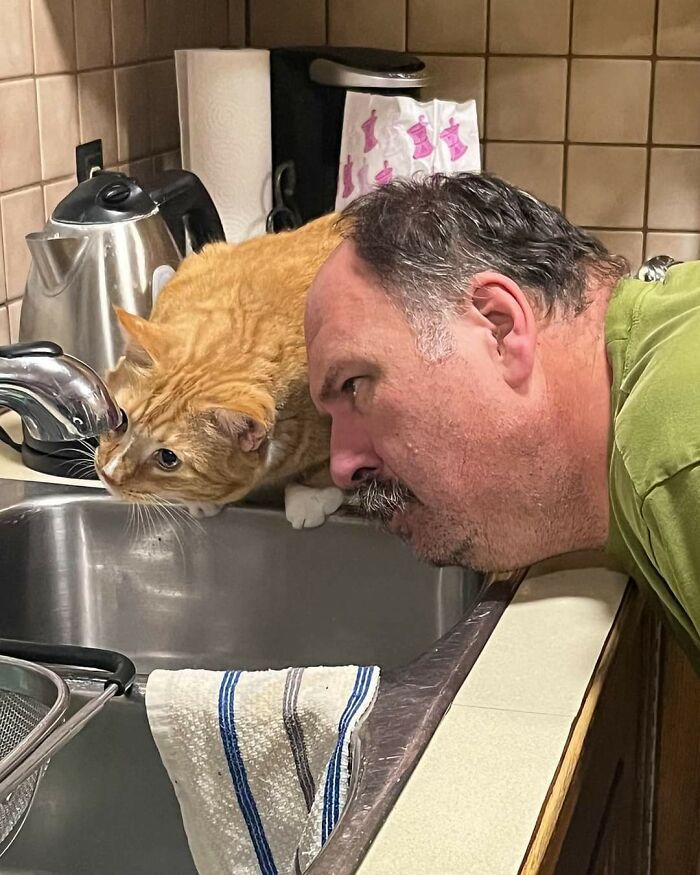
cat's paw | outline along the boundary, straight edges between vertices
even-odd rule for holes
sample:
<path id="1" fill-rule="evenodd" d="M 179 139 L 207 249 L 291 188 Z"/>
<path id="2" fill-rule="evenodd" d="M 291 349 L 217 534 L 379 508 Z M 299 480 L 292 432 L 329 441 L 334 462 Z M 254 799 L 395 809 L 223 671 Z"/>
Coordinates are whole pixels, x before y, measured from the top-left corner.
<path id="1" fill-rule="evenodd" d="M 299 484 L 288 484 L 285 490 L 285 510 L 287 519 L 295 529 L 312 528 L 322 525 L 328 516 L 337 511 L 343 502 L 344 496 L 343 492 L 336 487 L 316 488 L 307 487 Z"/>
<path id="2" fill-rule="evenodd" d="M 201 502 L 199 503 L 187 503 L 186 506 L 192 517 L 197 518 L 206 518 L 215 516 L 223 509 L 223 505 L 219 505 L 206 502 Z"/>

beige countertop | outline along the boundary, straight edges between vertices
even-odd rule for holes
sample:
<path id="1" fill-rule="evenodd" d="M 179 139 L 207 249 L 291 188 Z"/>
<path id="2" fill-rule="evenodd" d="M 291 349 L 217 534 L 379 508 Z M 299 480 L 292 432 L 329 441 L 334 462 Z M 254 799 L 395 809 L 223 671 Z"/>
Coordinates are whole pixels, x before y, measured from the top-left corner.
<path id="1" fill-rule="evenodd" d="M 555 562 L 534 571 L 519 588 L 445 717 L 358 871 L 364 875 L 517 875 L 599 658 L 615 620 L 626 586 L 626 576 L 588 562 L 589 567 L 568 569 Z M 76 481 L 42 475 L 24 467 L 15 451 L 0 443 L 0 478 L 62 483 L 76 486 Z M 0 424 L 19 438 L 19 423 L 13 414 L 3 414 Z M 78 485 L 99 489 L 97 482 L 79 481 Z"/>

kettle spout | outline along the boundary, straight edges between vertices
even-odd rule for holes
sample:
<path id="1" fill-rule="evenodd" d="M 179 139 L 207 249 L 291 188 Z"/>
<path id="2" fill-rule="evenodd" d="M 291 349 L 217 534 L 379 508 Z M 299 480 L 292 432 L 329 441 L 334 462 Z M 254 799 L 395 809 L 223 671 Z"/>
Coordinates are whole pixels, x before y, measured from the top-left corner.
<path id="1" fill-rule="evenodd" d="M 26 235 L 26 241 L 34 264 L 44 286 L 48 289 L 63 285 L 70 271 L 75 265 L 87 243 L 87 236 L 72 236 L 50 237 L 43 232 L 36 232 Z"/>

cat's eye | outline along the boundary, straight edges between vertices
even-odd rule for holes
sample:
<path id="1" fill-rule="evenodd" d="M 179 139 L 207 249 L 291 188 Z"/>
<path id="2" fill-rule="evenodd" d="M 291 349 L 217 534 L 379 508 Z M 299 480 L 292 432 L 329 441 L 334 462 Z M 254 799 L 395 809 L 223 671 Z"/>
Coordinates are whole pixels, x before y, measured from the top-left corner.
<path id="1" fill-rule="evenodd" d="M 179 466 L 180 460 L 176 454 L 171 450 L 167 448 L 161 448 L 154 453 L 154 459 L 161 468 L 168 471 L 173 470 Z"/>

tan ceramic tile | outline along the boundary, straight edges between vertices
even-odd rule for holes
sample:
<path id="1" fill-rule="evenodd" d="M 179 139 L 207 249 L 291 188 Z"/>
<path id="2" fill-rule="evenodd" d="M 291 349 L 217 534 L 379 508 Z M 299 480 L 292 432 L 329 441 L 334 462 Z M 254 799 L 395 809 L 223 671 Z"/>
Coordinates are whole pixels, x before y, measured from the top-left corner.
<path id="1" fill-rule="evenodd" d="M 635 60 L 572 59 L 570 73 L 571 77 L 569 107 L 569 140 L 583 142 L 645 143 L 647 139 L 650 93 L 651 62 Z"/>
<path id="2" fill-rule="evenodd" d="M 490 33 L 489 48 L 491 53 L 525 54 L 564 54 L 568 53 L 569 31 L 569 0 L 497 0 L 491 0 L 490 15 Z"/>
<path id="3" fill-rule="evenodd" d="M 664 56 L 681 56 L 700 57 L 700 4 L 695 0 L 660 0 L 659 7 L 659 17 L 657 33 L 657 54 Z"/>
<path id="4" fill-rule="evenodd" d="M 145 0 L 112 0 L 113 35 L 114 49 L 114 61 L 118 64 L 131 64 L 145 59 L 147 54 L 146 43 L 146 11 Z"/>
<path id="5" fill-rule="evenodd" d="M 666 230 L 700 230 L 700 153 L 700 149 L 674 149 L 652 148 L 648 224 L 651 229 Z"/>
<path id="6" fill-rule="evenodd" d="M 643 224 L 645 180 L 646 176 L 646 149 L 638 147 L 570 146 L 568 156 L 567 185 L 565 204 L 567 217 L 578 224 L 594 227 L 615 228 L 640 228 Z"/>
<path id="7" fill-rule="evenodd" d="M 162 58 L 172 56 L 174 49 L 179 48 L 179 24 L 178 19 L 179 9 L 174 9 L 171 0 L 146 0 L 147 6 L 147 23 L 148 57 L 153 58 Z"/>
<path id="8" fill-rule="evenodd" d="M 77 80 L 75 75 L 60 75 L 37 79 L 37 95 L 42 165 L 42 178 L 48 180 L 69 174 L 75 170 L 75 148 L 80 141 L 78 114 Z"/>
<path id="9" fill-rule="evenodd" d="M 77 66 L 78 70 L 105 67 L 112 65 L 112 34 L 110 0 L 75 0 L 76 42 Z"/>
<path id="10" fill-rule="evenodd" d="M 229 0 L 229 45 L 232 47 L 244 47 L 246 38 L 245 33 L 246 0 Z"/>
<path id="11" fill-rule="evenodd" d="M 33 70 L 33 57 L 30 0 L 2 0 L 2 50 L 0 54 L 0 78 L 18 77 L 31 74 Z"/>
<path id="12" fill-rule="evenodd" d="M 4 261 L 4 256 L 3 252 L 4 248 L 2 240 L 2 235 L 1 231 L 2 227 L 1 208 L 0 209 L 0 303 L 6 300 L 5 266 Z"/>
<path id="13" fill-rule="evenodd" d="M 456 101 L 476 100 L 480 130 L 483 126 L 484 85 L 485 77 L 485 62 L 483 58 L 450 56 L 423 56 L 422 60 L 426 63 L 426 70 L 431 76 L 431 83 L 420 91 L 420 100 L 426 100 L 437 98 Z"/>
<path id="14" fill-rule="evenodd" d="M 78 93 L 80 116 L 81 142 L 97 139 L 102 139 L 103 157 L 105 165 L 114 163 L 117 159 L 116 109 L 114 79 L 114 73 L 111 69 L 78 74 Z"/>
<path id="15" fill-rule="evenodd" d="M 154 175 L 156 176 L 162 172 L 173 169 L 181 169 L 182 165 L 181 158 L 179 149 L 159 155 L 153 157 L 154 170 Z"/>
<path id="16" fill-rule="evenodd" d="M 58 204 L 64 198 L 74 189 L 77 183 L 76 177 L 74 175 L 52 183 L 45 184 L 43 187 L 44 209 L 45 219 L 49 219 L 54 209 Z"/>
<path id="17" fill-rule="evenodd" d="M 646 247 L 646 258 L 658 255 L 668 255 L 680 261 L 689 261 L 700 260 L 700 234 L 686 233 L 651 232 L 647 234 Z"/>
<path id="18" fill-rule="evenodd" d="M 73 0 L 32 0 L 33 33 L 34 43 L 35 73 L 41 74 L 75 71 L 76 58 L 73 15 Z"/>
<path id="19" fill-rule="evenodd" d="M 7 307 L 5 306 L 0 307 L 0 344 L 6 345 L 11 342 L 10 337 L 9 315 Z"/>
<path id="20" fill-rule="evenodd" d="M 512 875 L 518 871 L 567 740 L 572 720 L 568 717 L 476 708 L 453 708 L 447 713 L 359 869 L 358 875 L 487 875 Z"/>
<path id="21" fill-rule="evenodd" d="M 149 92 L 151 135 L 151 150 L 159 152 L 171 150 L 179 145 L 179 126 L 175 66 L 174 61 L 168 60 L 149 64 Z"/>
<path id="22" fill-rule="evenodd" d="M 403 51 L 405 45 L 405 0 L 353 0 L 352 4 L 344 0 L 329 0 L 328 10 L 329 18 L 329 45 L 365 46 Z"/>
<path id="23" fill-rule="evenodd" d="M 7 285 L 7 297 L 11 299 L 18 298 L 23 294 L 30 263 L 29 251 L 24 238 L 29 233 L 40 231 L 44 226 L 44 206 L 41 186 L 37 186 L 8 194 L 0 198 L 0 210 L 2 217 L 2 232 L 5 260 L 5 269 Z"/>
<path id="24" fill-rule="evenodd" d="M 700 93 L 700 61 L 659 61 L 656 65 L 654 96 L 653 141 L 657 143 L 695 145 L 700 144 L 700 114 L 698 100 Z"/>
<path id="25" fill-rule="evenodd" d="M 572 42 L 574 54 L 613 55 L 648 55 L 652 53 L 653 45 L 654 10 L 655 0 L 573 0 L 573 27 Z"/>
<path id="26" fill-rule="evenodd" d="M 643 260 L 643 242 L 644 236 L 641 231 L 607 231 L 595 229 L 587 229 L 591 234 L 599 239 L 612 254 L 621 255 L 626 258 L 632 272 L 636 274 Z"/>
<path id="27" fill-rule="evenodd" d="M 18 342 L 19 336 L 20 321 L 22 305 L 22 299 L 9 302 L 8 309 L 10 337 L 12 343 Z"/>
<path id="28" fill-rule="evenodd" d="M 249 0 L 251 46 L 268 47 L 284 45 L 316 45 L 325 43 L 325 0 Z"/>
<path id="29" fill-rule="evenodd" d="M 133 177 L 143 186 L 148 187 L 152 182 L 154 178 L 154 163 L 152 157 L 146 158 L 120 165 L 118 169 L 122 172 Z"/>
<path id="30" fill-rule="evenodd" d="M 408 50 L 412 52 L 473 53 L 484 52 L 486 39 L 485 27 L 486 23 L 486 0 L 408 0 L 408 17 L 407 32 Z"/>
<path id="31" fill-rule="evenodd" d="M 149 106 L 147 81 L 148 69 L 147 65 L 139 65 L 115 70 L 116 92 L 118 156 L 120 161 L 134 160 L 150 152 Z"/>
<path id="32" fill-rule="evenodd" d="M 553 714 L 574 717 L 579 709 L 596 662 L 606 640 L 627 584 L 627 576 L 601 569 L 585 569 L 558 572 L 527 580 L 522 585 L 492 634 L 472 671 L 455 698 L 452 704 Z M 537 636 L 533 640 L 532 629 L 537 629 Z"/>
<path id="33" fill-rule="evenodd" d="M 39 181 L 41 177 L 41 168 L 38 119 L 35 84 L 33 78 L 0 83 L 0 133 L 0 191 L 19 187 Z M 11 118 L 12 124 L 6 123 Z"/>
<path id="34" fill-rule="evenodd" d="M 488 143 L 486 149 L 486 170 L 530 192 L 542 200 L 558 207 L 562 205 L 563 146 L 551 144 L 507 143 Z"/>
<path id="35" fill-rule="evenodd" d="M 559 140 L 564 138 L 567 67 L 566 59 L 560 58 L 490 57 L 487 66 L 488 87 L 487 92 L 487 138 L 509 140 Z"/>
<path id="36" fill-rule="evenodd" d="M 211 47 L 224 47 L 228 46 L 228 34 L 229 12 L 226 0 L 206 0 L 205 30 L 204 39 L 204 45 Z"/>
<path id="37" fill-rule="evenodd" d="M 174 50 L 182 48 L 198 48 L 207 45 L 208 0 L 198 0 L 197 4 L 190 0 L 146 0 L 147 37 L 148 55 L 150 59 L 172 58 Z"/>

